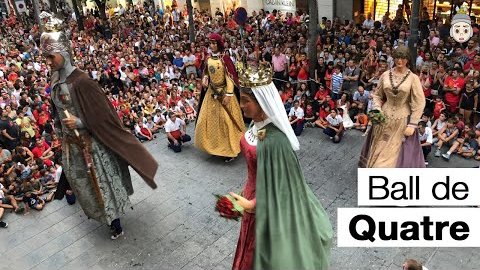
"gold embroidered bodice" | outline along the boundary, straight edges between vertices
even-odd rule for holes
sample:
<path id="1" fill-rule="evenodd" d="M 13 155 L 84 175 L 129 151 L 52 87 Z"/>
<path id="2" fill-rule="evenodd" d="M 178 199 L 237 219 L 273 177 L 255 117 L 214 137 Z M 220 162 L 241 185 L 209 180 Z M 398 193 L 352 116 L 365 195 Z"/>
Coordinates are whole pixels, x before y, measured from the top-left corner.
<path id="1" fill-rule="evenodd" d="M 234 85 L 232 80 L 228 76 L 223 63 L 220 57 L 210 57 L 207 61 L 207 69 L 210 83 L 210 87 L 218 94 L 232 94 L 234 89 Z"/>

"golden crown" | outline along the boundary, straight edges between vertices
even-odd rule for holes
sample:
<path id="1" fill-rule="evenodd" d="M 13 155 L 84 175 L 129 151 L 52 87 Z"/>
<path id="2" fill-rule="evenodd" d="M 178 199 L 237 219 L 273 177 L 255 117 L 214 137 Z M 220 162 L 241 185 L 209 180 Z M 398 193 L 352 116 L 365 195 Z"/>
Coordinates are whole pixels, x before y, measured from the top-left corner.
<path id="1" fill-rule="evenodd" d="M 249 65 L 245 65 L 239 61 L 236 66 L 238 74 L 239 81 L 240 87 L 250 88 L 255 87 L 267 85 L 272 82 L 273 72 L 273 67 L 269 64 L 261 64 L 257 67 Z"/>
<path id="2" fill-rule="evenodd" d="M 469 12 L 468 7 L 464 2 L 462 5 L 457 8 L 457 14 L 468 14 Z"/>

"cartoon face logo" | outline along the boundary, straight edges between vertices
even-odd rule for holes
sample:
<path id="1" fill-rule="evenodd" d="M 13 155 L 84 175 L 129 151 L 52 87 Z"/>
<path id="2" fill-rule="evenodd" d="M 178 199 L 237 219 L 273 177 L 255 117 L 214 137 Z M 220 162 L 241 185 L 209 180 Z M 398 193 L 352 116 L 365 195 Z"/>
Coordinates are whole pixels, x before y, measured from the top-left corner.
<path id="1" fill-rule="evenodd" d="M 470 24 L 463 21 L 462 21 L 454 23 L 451 27 L 450 32 L 450 34 L 454 40 L 460 43 L 463 43 L 469 40 L 473 35 L 473 30 Z"/>

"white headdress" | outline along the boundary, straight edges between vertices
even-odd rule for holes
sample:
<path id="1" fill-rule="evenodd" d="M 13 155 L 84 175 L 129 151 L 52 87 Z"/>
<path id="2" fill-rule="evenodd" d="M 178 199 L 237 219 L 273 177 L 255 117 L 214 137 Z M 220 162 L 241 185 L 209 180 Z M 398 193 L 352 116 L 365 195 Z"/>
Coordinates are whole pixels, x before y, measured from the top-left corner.
<path id="1" fill-rule="evenodd" d="M 258 68 L 249 67 L 245 68 L 242 66 L 237 67 L 239 78 L 240 87 L 251 88 L 254 95 L 261 108 L 273 124 L 283 132 L 288 138 L 293 149 L 296 151 L 300 149 L 300 144 L 291 126 L 283 103 L 276 87 L 272 80 L 273 71 L 271 66 L 259 65 Z"/>

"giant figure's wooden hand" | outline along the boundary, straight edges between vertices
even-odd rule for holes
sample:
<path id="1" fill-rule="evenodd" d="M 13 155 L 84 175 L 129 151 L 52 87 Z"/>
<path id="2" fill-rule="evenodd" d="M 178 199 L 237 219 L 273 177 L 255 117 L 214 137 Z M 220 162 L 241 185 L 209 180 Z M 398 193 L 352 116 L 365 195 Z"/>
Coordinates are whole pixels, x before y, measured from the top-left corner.
<path id="1" fill-rule="evenodd" d="M 231 99 L 231 96 L 225 96 L 222 101 L 222 104 L 225 106 L 227 106 L 229 103 Z"/>
<path id="2" fill-rule="evenodd" d="M 404 135 L 407 137 L 412 136 L 414 134 L 415 128 L 410 126 L 407 126 L 404 132 Z"/>
<path id="3" fill-rule="evenodd" d="M 255 204 L 254 200 L 249 200 L 245 198 L 244 197 L 232 192 L 228 193 L 237 200 L 238 205 L 240 205 L 246 212 L 253 213 L 255 212 Z"/>
<path id="4" fill-rule="evenodd" d="M 70 117 L 68 118 L 63 119 L 62 122 L 67 128 L 72 130 L 77 128 L 77 117 L 71 114 L 70 113 Z"/>

